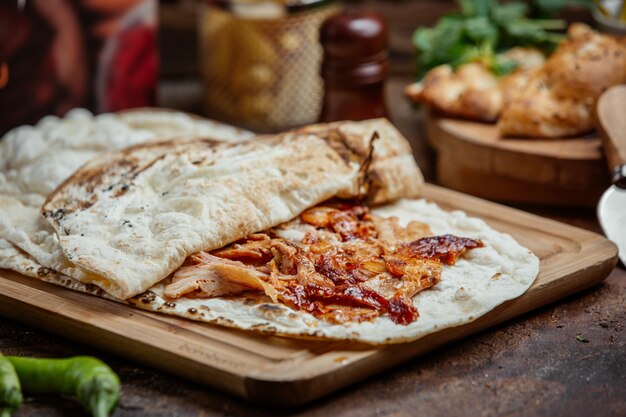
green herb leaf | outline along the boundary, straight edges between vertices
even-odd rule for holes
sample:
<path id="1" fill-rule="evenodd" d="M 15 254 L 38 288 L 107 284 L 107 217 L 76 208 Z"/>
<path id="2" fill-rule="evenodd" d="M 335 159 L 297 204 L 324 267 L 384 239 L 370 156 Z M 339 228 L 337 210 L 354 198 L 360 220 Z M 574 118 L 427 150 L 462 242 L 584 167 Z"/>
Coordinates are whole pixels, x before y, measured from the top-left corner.
<path id="1" fill-rule="evenodd" d="M 413 41 L 417 51 L 416 62 L 421 76 L 434 67 L 448 62 L 457 58 L 459 54 L 459 50 L 463 48 L 463 22 L 458 15 L 443 17 L 434 28 L 420 28 L 414 33 Z"/>
<path id="2" fill-rule="evenodd" d="M 459 0 L 461 12 L 442 17 L 433 28 L 418 28 L 413 34 L 413 43 L 416 48 L 416 64 L 418 68 L 418 79 L 422 78 L 428 70 L 442 64 L 449 64 L 455 68 L 467 62 L 481 61 L 496 74 L 504 75 L 516 69 L 518 65 L 515 61 L 499 59 L 497 54 L 516 46 L 530 46 L 540 48 L 547 52 L 552 51 L 562 39 L 563 35 L 547 31 L 565 28 L 564 22 L 556 20 L 533 20 L 525 18 L 528 8 L 524 2 L 514 1 L 502 5 L 496 0 Z"/>
<path id="3" fill-rule="evenodd" d="M 563 35 L 548 32 L 543 29 L 542 25 L 542 21 L 537 21 L 526 19 L 519 19 L 509 23 L 505 29 L 506 42 L 507 46 L 534 46 L 541 47 L 550 51 L 563 39 Z"/>
<path id="4" fill-rule="evenodd" d="M 433 50 L 432 37 L 433 29 L 423 27 L 416 30 L 413 35 L 413 43 L 416 48 L 423 53 L 424 52 Z"/>
<path id="5" fill-rule="evenodd" d="M 581 335 L 579 334 L 577 335 L 576 336 L 576 340 L 583 343 L 587 343 L 590 341 Z"/>
<path id="6" fill-rule="evenodd" d="M 510 22 L 505 29 L 510 35 L 520 38 L 532 39 L 536 39 L 541 36 L 541 27 L 540 27 L 531 21 L 526 19 L 518 19 Z"/>
<path id="7" fill-rule="evenodd" d="M 471 41 L 478 43 L 483 43 L 486 41 L 495 44 L 498 36 L 498 29 L 487 17 L 481 16 L 483 17 L 476 17 L 465 20 L 463 28 L 464 28 L 465 34 Z"/>
<path id="8" fill-rule="evenodd" d="M 528 11 L 528 6 L 524 3 L 514 2 L 498 6 L 493 8 L 492 13 L 492 19 L 500 25 L 506 25 L 510 21 L 524 17 Z"/>
<path id="9" fill-rule="evenodd" d="M 461 8 L 461 13 L 466 16 L 488 16 L 490 12 L 495 5 L 495 0 L 461 0 L 459 1 Z"/>
<path id="10" fill-rule="evenodd" d="M 498 55 L 494 61 L 491 66 L 492 71 L 498 76 L 503 76 L 508 74 L 516 70 L 519 66 L 519 62 L 504 56 Z"/>

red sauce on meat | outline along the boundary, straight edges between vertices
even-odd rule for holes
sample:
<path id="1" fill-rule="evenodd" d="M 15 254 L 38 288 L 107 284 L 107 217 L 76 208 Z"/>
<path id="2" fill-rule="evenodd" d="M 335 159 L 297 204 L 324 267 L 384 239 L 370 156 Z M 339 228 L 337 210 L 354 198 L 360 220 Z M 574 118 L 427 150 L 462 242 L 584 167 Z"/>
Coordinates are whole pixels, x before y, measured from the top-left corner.
<path id="1" fill-rule="evenodd" d="M 412 303 L 409 304 L 403 297 L 397 296 L 390 300 L 389 305 L 389 314 L 392 321 L 397 324 L 407 325 L 415 321 L 419 317 L 419 313 Z"/>
<path id="2" fill-rule="evenodd" d="M 388 243 L 378 236 L 376 225 L 380 225 L 381 218 L 371 215 L 367 207 L 347 204 L 336 204 L 332 206 L 316 207 L 303 213 L 300 219 L 319 230 L 324 229 L 326 234 L 307 233 L 303 242 L 309 249 L 302 252 L 304 257 L 290 259 L 288 250 L 277 259 L 284 259 L 282 274 L 293 276 L 275 285 L 279 300 L 297 310 L 303 310 L 323 319 L 337 322 L 370 320 L 378 315 L 387 314 L 395 324 L 407 325 L 418 319 L 419 314 L 412 302 L 412 297 L 418 292 L 437 284 L 440 279 L 441 264 L 454 264 L 465 251 L 484 246 L 479 240 L 449 235 L 423 237 L 413 241 Z M 237 260 L 258 268 L 276 257 L 279 246 L 273 246 L 271 241 L 258 234 L 252 239 L 244 240 L 212 253 L 216 256 Z M 386 287 L 369 286 L 364 283 L 378 275 L 384 277 Z M 394 236 L 408 236 L 406 228 Z M 334 239 L 325 239 L 329 232 L 334 233 Z M 400 227 L 394 219 L 396 228 Z"/>
<path id="3" fill-rule="evenodd" d="M 446 233 L 446 235 L 427 237 L 420 239 L 410 243 L 402 244 L 397 252 L 408 254 L 415 257 L 437 259 L 446 264 L 454 264 L 463 253 L 467 250 L 482 247 L 484 246 L 481 241 L 468 238 L 454 236 Z"/>

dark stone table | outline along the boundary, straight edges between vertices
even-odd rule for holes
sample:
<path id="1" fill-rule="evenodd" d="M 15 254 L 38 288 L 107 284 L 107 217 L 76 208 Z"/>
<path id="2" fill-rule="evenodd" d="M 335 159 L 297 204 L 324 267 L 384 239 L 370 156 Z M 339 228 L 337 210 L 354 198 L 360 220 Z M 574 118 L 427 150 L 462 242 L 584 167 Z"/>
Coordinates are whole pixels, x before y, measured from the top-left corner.
<path id="1" fill-rule="evenodd" d="M 307 406 L 289 410 L 268 409 L 249 404 L 242 400 L 166 374 L 48 333 L 0 318 L 0 351 L 5 354 L 54 357 L 77 355 L 94 355 L 104 360 L 120 375 L 123 385 L 122 398 L 114 417 L 157 416 L 306 416 L 310 417 L 437 416 L 626 416 L 626 271 L 621 265 L 601 285 L 468 338 L 406 363 Z M 411 141 L 418 161 L 427 179 L 434 182 L 432 154 L 425 144 L 420 114 L 403 99 L 401 89 L 411 78 L 410 33 L 417 24 L 432 22 L 442 11 L 450 7 L 450 1 L 421 0 L 417 1 L 376 2 L 392 23 L 392 61 L 393 75 L 388 87 L 389 106 L 395 123 Z M 28 397 L 16 416 L 86 416 L 79 405 L 71 399 Z M 186 79 L 182 90 L 178 79 L 163 80 L 161 95 L 165 107 L 183 103 L 189 109 L 197 108 L 198 90 L 197 81 Z M 590 210 L 532 208 L 534 212 L 599 232 L 594 212 Z"/>

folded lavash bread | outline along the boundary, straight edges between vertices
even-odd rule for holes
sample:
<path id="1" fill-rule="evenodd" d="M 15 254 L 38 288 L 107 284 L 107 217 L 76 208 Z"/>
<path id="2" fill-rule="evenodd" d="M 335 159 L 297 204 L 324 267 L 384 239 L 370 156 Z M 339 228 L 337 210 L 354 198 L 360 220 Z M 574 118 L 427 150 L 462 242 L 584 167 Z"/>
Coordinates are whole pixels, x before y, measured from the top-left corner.
<path id="1" fill-rule="evenodd" d="M 315 134 L 305 129 L 273 136 L 257 137 L 247 143 L 225 144 L 210 140 L 174 141 L 136 146 L 95 158 L 76 172 L 50 195 L 42 209 L 43 215 L 55 229 L 65 257 L 76 269 L 66 265 L 67 274 L 85 283 L 97 285 L 116 298 L 125 299 L 141 293 L 166 277 L 182 264 L 187 256 L 198 251 L 215 249 L 253 233 L 290 220 L 306 209 L 332 197 L 355 198 L 366 192 L 369 202 L 378 203 L 419 194 L 423 180 L 413 158 L 409 144 L 388 121 L 381 119 L 367 122 L 344 122 L 327 127 L 316 126 Z"/>
<path id="2" fill-rule="evenodd" d="M 333 147 L 339 151 L 344 159 L 350 157 L 348 153 L 352 153 L 358 160 L 369 156 L 369 145 L 367 141 L 375 131 L 380 137 L 371 160 L 367 174 L 368 200 L 370 204 L 378 204 L 395 200 L 402 197 L 413 197 L 419 194 L 423 180 L 422 174 L 416 164 L 408 142 L 392 124 L 385 119 L 373 119 L 356 123 L 336 122 L 310 125 L 298 130 L 298 133 L 320 134 L 333 145 L 333 141 L 339 141 L 339 145 Z"/>
<path id="3" fill-rule="evenodd" d="M 373 214 L 386 218 L 395 217 L 403 227 L 413 220 L 427 224 L 435 235 L 451 234 L 480 240 L 485 246 L 470 250 L 453 265 L 443 265 L 441 280 L 435 286 L 419 292 L 411 299 L 420 314 L 418 319 L 406 325 L 394 323 L 388 315 L 382 315 L 371 320 L 336 323 L 319 318 L 303 310 L 296 310 L 281 303 L 275 303 L 262 293 L 249 292 L 234 296 L 203 298 L 185 296 L 174 299 L 167 298 L 165 292 L 169 279 L 159 282 L 143 293 L 124 301 L 138 308 L 258 333 L 303 338 L 349 340 L 378 345 L 409 342 L 444 329 L 472 322 L 504 302 L 518 297 L 528 290 L 538 275 L 540 263 L 538 258 L 509 235 L 494 230 L 483 220 L 469 216 L 459 210 L 450 212 L 441 209 L 435 203 L 420 199 L 404 199 L 373 208 Z M 67 281 L 64 286 L 76 285 L 75 281 Z"/>
<path id="4" fill-rule="evenodd" d="M 12 269 L 26 275 L 44 279 L 57 277 L 52 265 L 67 264 L 53 229 L 40 215 L 40 208 L 47 195 L 84 163 L 103 152 L 118 149 L 137 144 L 174 137 L 187 138 L 208 137 L 227 142 L 239 142 L 253 137 L 252 133 L 231 126 L 179 112 L 164 109 L 144 108 L 116 114 L 103 114 L 95 116 L 85 109 L 74 109 L 61 118 L 54 116 L 45 117 L 34 126 L 20 126 L 6 133 L 0 141 L 0 268 Z"/>
<path id="5" fill-rule="evenodd" d="M 252 331 L 291 336 L 354 340 L 376 344 L 408 341 L 445 328 L 470 322 L 507 300 L 517 297 L 526 291 L 538 274 L 539 262 L 537 257 L 509 236 L 491 229 L 483 220 L 468 217 L 461 211 L 447 212 L 424 200 L 402 200 L 375 208 L 374 213 L 382 217 L 397 216 L 403 225 L 414 219 L 428 224 L 435 234 L 449 233 L 483 240 L 485 247 L 470 251 L 454 265 L 444 267 L 441 282 L 431 289 L 419 293 L 412 299 L 420 314 L 418 320 L 406 326 L 395 324 L 386 315 L 367 322 L 335 324 L 321 320 L 303 311 L 296 311 L 284 305 L 270 303 L 266 297 L 249 294 L 236 297 L 201 299 L 186 296 L 172 301 L 163 295 L 168 279 L 159 281 L 144 292 L 124 301 L 139 308 Z M 52 247 L 39 246 L 40 256 L 49 256 L 45 261 L 55 263 L 66 274 L 42 266 L 25 251 L 0 239 L 0 261 L 16 266 L 11 269 L 36 271 L 33 275 L 40 279 L 76 290 L 108 298 L 112 297 L 90 281 L 90 272 L 78 268 L 66 259 L 56 237 L 53 233 L 54 238 Z M 411 190 L 410 183 L 396 182 L 411 156 L 406 154 L 402 157 L 390 148 L 377 149 L 377 153 L 387 157 L 371 159 L 368 180 L 372 199 L 381 202 Z M 359 159 L 365 152 L 365 148 L 355 135 L 360 135 L 358 124 L 341 123 L 330 125 L 316 125 L 300 130 L 300 134 L 320 132 L 344 160 Z M 384 136 L 395 133 L 388 123 L 361 122 L 361 126 L 372 125 L 364 131 L 371 135 L 373 127 Z M 160 143 L 145 148 L 139 161 L 145 163 L 159 153 Z M 33 236 L 32 243 L 40 243 L 35 235 L 50 234 L 45 230 L 39 230 L 31 221 L 29 234 Z M 209 142 L 197 141 L 198 151 Z M 422 182 L 419 175 L 416 185 Z"/>

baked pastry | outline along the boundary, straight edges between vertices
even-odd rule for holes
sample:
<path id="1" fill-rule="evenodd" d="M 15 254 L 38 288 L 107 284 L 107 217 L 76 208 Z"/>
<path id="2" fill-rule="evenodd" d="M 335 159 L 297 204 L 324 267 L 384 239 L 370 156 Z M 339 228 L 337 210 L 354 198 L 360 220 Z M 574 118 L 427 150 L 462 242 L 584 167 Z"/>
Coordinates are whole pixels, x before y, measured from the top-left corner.
<path id="1" fill-rule="evenodd" d="M 435 110 L 442 115 L 486 122 L 495 122 L 507 100 L 512 96 L 512 91 L 520 86 L 520 82 L 524 81 L 530 71 L 541 66 L 544 61 L 544 56 L 539 50 L 528 48 L 513 48 L 504 55 L 509 59 L 515 60 L 519 65 L 518 69 L 506 76 L 502 77 L 497 76 L 481 62 L 474 62 L 461 65 L 455 72 L 450 65 L 441 65 L 429 71 L 421 82 L 409 85 L 405 90 L 405 94 L 414 101 L 424 104 Z"/>
<path id="2" fill-rule="evenodd" d="M 498 126 L 502 136 L 511 136 L 549 138 L 557 138 L 583 134 L 593 130 L 593 112 L 596 101 L 607 88 L 617 84 L 626 83 L 626 40 L 597 32 L 583 24 L 574 24 L 569 27 L 566 39 L 549 58 L 543 66 L 534 72 L 516 88 L 502 111 Z"/>

